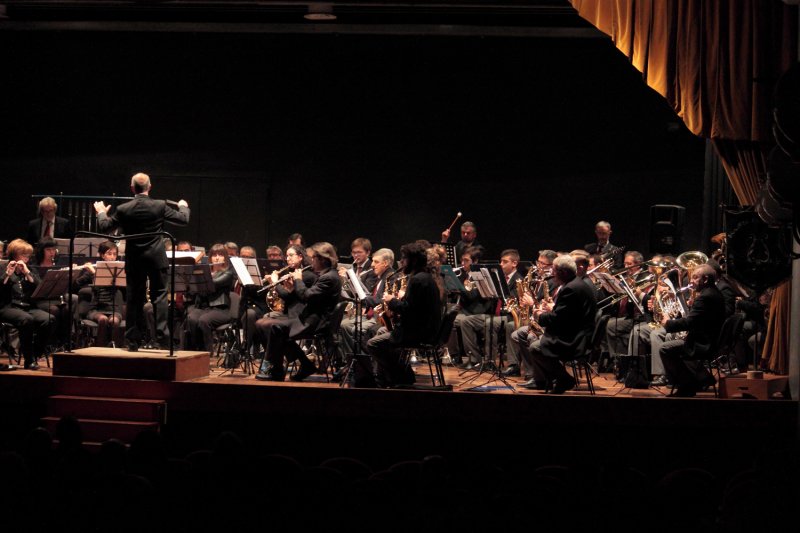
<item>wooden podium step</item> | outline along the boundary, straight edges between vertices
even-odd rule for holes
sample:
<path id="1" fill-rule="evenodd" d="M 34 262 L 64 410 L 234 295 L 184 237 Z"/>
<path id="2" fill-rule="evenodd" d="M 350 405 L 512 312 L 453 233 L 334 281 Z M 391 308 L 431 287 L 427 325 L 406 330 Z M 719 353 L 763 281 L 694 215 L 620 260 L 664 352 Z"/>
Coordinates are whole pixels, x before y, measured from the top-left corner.
<path id="1" fill-rule="evenodd" d="M 148 430 L 159 431 L 159 424 L 156 422 L 146 422 L 114 420 L 78 419 L 82 432 L 82 437 L 84 442 L 103 442 L 112 438 L 118 439 L 124 442 L 129 443 L 133 441 L 140 432 Z M 61 417 L 42 417 L 42 422 L 47 430 L 53 435 L 55 435 L 55 429 Z"/>
<path id="2" fill-rule="evenodd" d="M 79 396 L 57 395 L 48 398 L 47 409 L 47 415 L 54 417 L 72 416 L 79 419 L 108 420 L 122 420 L 126 421 L 166 423 L 166 402 L 161 400 Z"/>

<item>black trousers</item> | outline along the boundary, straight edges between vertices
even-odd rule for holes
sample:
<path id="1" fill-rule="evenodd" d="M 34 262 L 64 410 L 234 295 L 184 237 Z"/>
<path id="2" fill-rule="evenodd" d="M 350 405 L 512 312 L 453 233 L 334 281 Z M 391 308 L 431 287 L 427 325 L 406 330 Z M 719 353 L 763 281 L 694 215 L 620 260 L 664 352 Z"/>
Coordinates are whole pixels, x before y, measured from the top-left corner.
<path id="1" fill-rule="evenodd" d="M 56 327 L 55 318 L 45 311 L 35 308 L 27 310 L 11 305 L 0 308 L 0 320 L 13 325 L 18 330 L 20 339 L 20 346 L 26 366 L 33 362 L 44 353 L 44 348 L 50 341 Z"/>
<path id="2" fill-rule="evenodd" d="M 573 380 L 572 376 L 567 372 L 564 365 L 558 357 L 547 356 L 543 354 L 540 348 L 540 340 L 536 340 L 530 344 L 529 350 L 521 352 L 525 360 L 532 370 L 534 380 L 538 383 L 544 384 L 550 381 L 557 381 L 563 383 L 568 383 Z"/>
<path id="3" fill-rule="evenodd" d="M 187 350 L 199 350 L 211 352 L 213 348 L 213 334 L 217 327 L 226 324 L 230 321 L 230 310 L 227 308 L 204 308 L 204 309 L 192 307 L 187 313 L 186 319 L 184 323 L 186 332 L 184 347 Z"/>
<path id="4" fill-rule="evenodd" d="M 142 340 L 142 334 L 146 326 L 144 311 L 148 279 L 150 284 L 149 291 L 154 314 L 156 340 L 161 346 L 169 343 L 167 290 L 169 269 L 165 268 L 149 267 L 134 259 L 126 261 L 126 272 L 128 288 L 128 293 L 126 317 L 126 330 L 125 337 L 130 342 L 141 344 Z"/>
<path id="5" fill-rule="evenodd" d="M 700 360 L 686 358 L 685 340 L 671 340 L 666 342 L 661 346 L 660 353 L 666 375 L 669 380 L 675 385 L 676 389 L 687 390 L 700 390 L 703 385 L 703 381 L 708 378 L 709 374 Z"/>
<path id="6" fill-rule="evenodd" d="M 258 320 L 255 324 L 254 342 L 258 342 L 263 345 L 265 352 L 265 357 L 278 372 L 282 371 L 284 355 L 289 363 L 299 359 L 303 365 L 311 364 L 305 354 L 295 341 L 291 339 L 289 334 L 292 325 L 297 319 L 284 316 L 282 317 L 265 317 Z"/>

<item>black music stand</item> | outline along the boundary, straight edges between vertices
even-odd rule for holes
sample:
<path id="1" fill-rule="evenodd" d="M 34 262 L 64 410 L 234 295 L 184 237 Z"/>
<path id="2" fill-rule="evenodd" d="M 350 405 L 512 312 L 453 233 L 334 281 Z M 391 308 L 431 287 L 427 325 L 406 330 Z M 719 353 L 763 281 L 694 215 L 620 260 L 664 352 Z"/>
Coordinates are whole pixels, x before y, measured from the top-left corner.
<path id="1" fill-rule="evenodd" d="M 363 303 L 367 296 L 368 291 L 354 269 L 351 268 L 346 270 L 346 274 L 352 297 L 351 301 L 355 303 L 354 342 L 354 348 L 350 360 L 342 373 L 342 378 L 339 386 L 344 387 L 350 380 L 351 376 L 354 376 L 354 366 L 358 363 L 359 358 L 363 359 L 362 364 L 369 365 L 366 369 L 373 377 L 374 382 L 376 377 L 371 364 L 372 359 L 370 355 L 361 353 L 362 344 L 363 326 Z"/>
<path id="2" fill-rule="evenodd" d="M 210 269 L 210 265 L 206 264 L 180 264 L 176 259 L 174 267 L 174 274 L 175 280 L 173 288 L 173 292 L 186 292 L 200 295 L 213 293 L 215 289 Z M 170 324 L 170 334 L 172 337 L 172 324 Z"/>
<path id="3" fill-rule="evenodd" d="M 445 264 L 455 268 L 459 265 L 457 256 L 456 251 L 456 246 L 452 244 L 448 243 L 439 243 L 438 245 L 444 248 L 446 257 L 444 263 Z"/>
<path id="4" fill-rule="evenodd" d="M 125 261 L 98 261 L 95 267 L 95 272 L 94 287 L 109 287 L 116 288 L 126 287 Z M 117 291 L 115 290 L 112 297 L 111 346 L 115 349 L 113 318 L 115 316 Z"/>
<path id="5" fill-rule="evenodd" d="M 56 270 L 52 269 L 46 272 L 40 283 L 36 288 L 31 296 L 31 300 L 44 300 L 48 302 L 48 305 L 57 300 L 61 302 L 63 296 L 69 292 L 70 288 L 79 277 L 81 271 L 72 271 L 72 277 L 70 278 L 70 270 Z M 68 320 L 72 320 L 71 316 Z"/>
<path id="6" fill-rule="evenodd" d="M 228 373 L 234 374 L 236 366 L 241 365 L 243 373 L 250 374 L 254 372 L 254 358 L 251 352 L 252 347 L 245 344 L 248 337 L 246 312 L 248 307 L 246 300 L 252 298 L 255 293 L 255 288 L 263 286 L 263 282 L 257 259 L 251 258 L 231 257 L 230 261 L 235 273 L 242 288 L 241 292 L 242 300 L 236 315 L 243 326 L 243 333 L 245 340 L 244 346 L 237 334 L 234 344 L 226 350 L 225 359 L 223 365 L 226 369 L 221 375 Z M 245 316 L 242 320 L 243 309 Z"/>
<path id="7" fill-rule="evenodd" d="M 515 388 L 510 384 L 507 377 L 502 374 L 502 359 L 505 354 L 505 324 L 507 317 L 502 314 L 498 316 L 497 355 L 501 362 L 497 364 L 494 359 L 494 346 L 493 339 L 495 327 L 495 316 L 492 312 L 484 323 L 484 358 L 479 372 L 461 384 L 461 387 L 475 381 L 485 373 L 489 374 L 488 380 L 481 384 L 470 387 L 465 390 L 476 391 L 494 381 L 500 381 L 506 387 L 516 392 Z M 479 270 L 470 272 L 470 278 L 476 285 L 481 296 L 488 299 L 492 302 L 492 309 L 496 308 L 498 302 L 505 302 L 509 294 L 505 276 L 498 272 L 498 267 L 493 265 L 489 267 L 478 266 Z"/>

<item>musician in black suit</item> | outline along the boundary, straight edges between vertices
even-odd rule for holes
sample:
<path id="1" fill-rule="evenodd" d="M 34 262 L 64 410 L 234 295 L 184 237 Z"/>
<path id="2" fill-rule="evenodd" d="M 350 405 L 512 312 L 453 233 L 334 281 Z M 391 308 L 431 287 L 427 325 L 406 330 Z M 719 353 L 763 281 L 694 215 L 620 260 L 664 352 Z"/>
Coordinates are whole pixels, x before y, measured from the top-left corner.
<path id="1" fill-rule="evenodd" d="M 126 317 L 126 336 L 129 351 L 137 351 L 142 339 L 142 332 L 145 326 L 143 307 L 146 301 L 145 292 L 149 280 L 150 299 L 154 309 L 157 341 L 162 348 L 167 347 L 169 343 L 167 317 L 168 262 L 162 235 L 127 240 L 125 269 L 127 278 L 128 294 Z M 121 228 L 124 235 L 130 235 L 163 231 L 164 224 L 186 225 L 189 221 L 190 213 L 187 202 L 180 199 L 177 211 L 164 201 L 150 198 L 151 182 L 148 174 L 138 173 L 131 178 L 131 190 L 136 195 L 134 199 L 118 206 L 112 215 L 108 214 L 109 207 L 101 201 L 95 202 L 99 229 L 106 232 Z"/>
<path id="2" fill-rule="evenodd" d="M 399 316 L 399 321 L 390 332 L 375 336 L 367 344 L 368 352 L 374 357 L 377 364 L 377 377 L 379 386 L 411 385 L 415 380 L 414 371 L 402 361 L 402 348 L 414 346 L 423 343 L 433 343 L 438 332 L 442 316 L 440 289 L 429 268 L 426 247 L 421 243 L 415 242 L 404 245 L 401 249 L 401 263 L 404 274 L 410 276 L 406 291 L 396 295 L 384 293 L 383 302 L 392 312 Z"/>
<path id="3" fill-rule="evenodd" d="M 699 362 L 713 353 L 725 316 L 725 302 L 722 294 L 715 285 L 716 277 L 714 269 L 708 265 L 701 265 L 693 271 L 690 282 L 697 295 L 689 313 L 684 318 L 668 320 L 666 316 L 661 320 L 667 333 L 687 331 L 686 338 L 666 341 L 659 349 L 666 376 L 676 387 L 675 395 L 681 397 L 692 397 L 703 387 L 715 383 L 714 378 Z"/>
<path id="4" fill-rule="evenodd" d="M 610 223 L 606 221 L 599 221 L 595 226 L 596 242 L 585 244 L 584 249 L 590 254 L 595 254 L 600 255 L 603 260 L 613 257 L 615 268 L 622 268 L 624 259 L 622 252 L 623 249 L 610 243 L 610 236 L 612 232 Z"/>
<path id="5" fill-rule="evenodd" d="M 8 244 L 8 262 L 0 280 L 0 320 L 14 325 L 19 332 L 20 344 L 25 368 L 34 370 L 38 367 L 37 360 L 44 352 L 44 348 L 48 343 L 54 331 L 56 319 L 46 311 L 38 308 L 31 302 L 31 296 L 41 281 L 36 269 L 27 267 L 34 248 L 23 239 L 16 239 Z"/>
<path id="6" fill-rule="evenodd" d="M 461 239 L 455 246 L 456 255 L 459 259 L 467 248 L 482 246 L 477 241 L 477 229 L 475 224 L 470 221 L 465 221 L 460 228 Z M 448 228 L 441 233 L 441 242 L 444 243 L 448 242 L 450 235 L 450 229 Z"/>
<path id="7" fill-rule="evenodd" d="M 37 244 L 42 237 L 61 238 L 67 239 L 73 237 L 73 232 L 69 219 L 56 216 L 57 205 L 54 199 L 50 197 L 45 197 L 39 203 L 39 216 L 29 222 L 28 226 L 27 241 L 32 245 Z"/>
<path id="8" fill-rule="evenodd" d="M 734 314 L 736 307 L 736 297 L 737 295 L 735 290 L 725 275 L 725 272 L 720 263 L 712 259 L 706 263 L 714 269 L 716 278 L 716 285 L 723 297 L 725 304 L 725 316 L 726 318 Z"/>
<path id="9" fill-rule="evenodd" d="M 263 318 L 256 323 L 255 341 L 264 344 L 265 358 L 255 379 L 270 381 L 283 381 L 285 374 L 283 362 L 284 355 L 288 362 L 299 361 L 301 366 L 291 378 L 294 381 L 301 381 L 315 372 L 316 368 L 295 341 L 312 337 L 316 331 L 326 328 L 340 297 L 342 283 L 335 268 L 338 260 L 336 249 L 329 243 L 320 241 L 307 249 L 307 254 L 317 278 L 311 286 L 306 286 L 301 269 L 295 269 L 285 283 L 285 288 L 296 295 L 297 299 L 305 305 L 298 316 L 281 318 Z"/>
<path id="10" fill-rule="evenodd" d="M 567 373 L 561 361 L 569 360 L 583 353 L 593 334 L 597 308 L 594 291 L 581 278 L 577 277 L 577 267 L 574 259 L 566 254 L 556 258 L 553 264 L 554 277 L 559 285 L 554 296 L 552 307 L 548 306 L 534 315 L 538 322 L 545 330 L 540 339 L 531 343 L 529 352 L 521 352 L 533 370 L 533 378 L 520 386 L 531 389 L 544 389 L 548 381 L 553 381 L 552 393 L 559 394 L 575 387 L 575 379 Z"/>

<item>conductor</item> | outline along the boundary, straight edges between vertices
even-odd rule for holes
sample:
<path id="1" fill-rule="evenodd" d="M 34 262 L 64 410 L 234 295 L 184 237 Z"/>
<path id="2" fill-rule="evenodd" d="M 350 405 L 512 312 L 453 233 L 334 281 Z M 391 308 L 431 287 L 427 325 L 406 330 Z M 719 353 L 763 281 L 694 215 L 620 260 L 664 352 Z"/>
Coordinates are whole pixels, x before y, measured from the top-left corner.
<path id="1" fill-rule="evenodd" d="M 154 309 L 157 341 L 163 349 L 169 346 L 167 318 L 167 276 L 169 264 L 161 235 L 127 240 L 125 268 L 128 286 L 125 336 L 128 343 L 128 351 L 137 352 L 142 340 L 142 332 L 145 326 L 143 308 L 145 302 L 146 284 L 149 279 L 150 298 Z M 185 225 L 189 222 L 190 212 L 186 201 L 180 200 L 176 211 L 164 201 L 150 198 L 151 182 L 149 176 L 143 173 L 137 173 L 131 179 L 131 190 L 136 195 L 134 199 L 118 206 L 113 214 L 108 214 L 109 207 L 100 201 L 94 203 L 100 230 L 106 233 L 120 227 L 125 235 L 160 232 L 165 222 L 177 225 Z"/>

